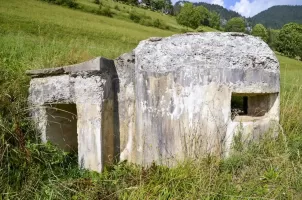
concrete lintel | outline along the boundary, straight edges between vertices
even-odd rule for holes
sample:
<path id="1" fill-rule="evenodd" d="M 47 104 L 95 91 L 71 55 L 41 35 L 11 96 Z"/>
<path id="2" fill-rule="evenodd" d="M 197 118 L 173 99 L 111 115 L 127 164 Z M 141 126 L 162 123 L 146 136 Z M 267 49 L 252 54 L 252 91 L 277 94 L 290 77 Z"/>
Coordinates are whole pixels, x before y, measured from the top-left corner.
<path id="1" fill-rule="evenodd" d="M 111 71 L 114 70 L 109 68 L 114 68 L 114 61 L 112 60 L 101 57 L 97 57 L 93 59 L 82 63 L 62 67 L 50 68 L 40 69 L 30 70 L 26 71 L 26 74 L 34 78 L 37 77 L 43 77 L 59 75 L 64 74 L 72 74 L 80 72 L 90 72 L 94 71 L 103 72 Z"/>

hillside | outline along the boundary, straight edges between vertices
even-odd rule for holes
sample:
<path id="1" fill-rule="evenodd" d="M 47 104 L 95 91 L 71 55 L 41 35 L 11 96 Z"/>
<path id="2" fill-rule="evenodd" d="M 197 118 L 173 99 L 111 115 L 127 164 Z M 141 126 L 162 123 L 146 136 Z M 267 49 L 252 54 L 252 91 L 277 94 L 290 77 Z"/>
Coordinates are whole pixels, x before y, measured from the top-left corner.
<path id="1" fill-rule="evenodd" d="M 294 22 L 302 24 L 302 6 L 289 6 L 284 5 L 280 6 L 274 6 L 250 18 L 247 18 L 247 21 L 253 26 L 259 23 L 263 24 L 265 27 L 275 29 L 281 29 L 283 25 L 288 24 L 286 23 Z M 230 19 L 236 17 L 244 17 L 235 11 L 229 10 L 221 6 L 215 4 L 211 4 L 203 2 L 199 2 L 197 3 L 192 3 L 196 6 L 200 6 L 199 5 L 206 7 L 209 11 L 214 11 L 220 14 L 221 18 L 221 22 L 224 23 Z M 174 13 L 178 13 L 182 4 L 188 1 L 179 1 L 175 3 L 174 8 Z"/>
<path id="2" fill-rule="evenodd" d="M 221 6 L 214 4 L 209 4 L 204 2 L 200 2 L 198 3 L 192 3 L 196 6 L 200 6 L 200 5 L 205 7 L 210 11 L 214 11 L 220 14 L 221 19 L 224 20 L 228 20 L 234 17 L 241 17 L 241 15 L 235 11 L 229 10 Z M 180 9 L 180 5 L 187 1 L 179 1 L 175 3 L 174 7 L 174 11 L 177 13 L 178 13 Z"/>
<path id="3" fill-rule="evenodd" d="M 255 25 L 255 24 L 260 23 L 267 27 L 268 28 L 278 29 L 282 28 L 282 26 L 290 22 L 294 22 L 302 24 L 302 6 L 274 6 L 262 12 L 261 12 L 253 17 L 248 19 L 251 23 Z"/>
<path id="4" fill-rule="evenodd" d="M 136 23 L 147 26 L 152 26 L 152 22 L 158 20 L 163 25 L 160 29 L 168 29 L 175 32 L 180 32 L 183 27 L 177 23 L 175 17 L 168 15 L 163 14 L 159 12 L 154 12 L 150 10 L 137 7 L 130 5 L 120 3 L 115 1 L 107 0 L 103 0 L 101 5 L 101 9 L 100 9 L 100 5 L 96 4 L 91 0 L 77 0 L 78 4 L 82 11 L 97 14 L 100 10 L 104 9 L 109 9 L 112 14 L 112 18 L 129 22 L 135 22 L 132 20 L 137 20 Z M 135 19 L 130 18 L 131 15 L 135 17 Z M 102 15 L 102 13 L 99 14 Z"/>
<path id="5" fill-rule="evenodd" d="M 0 11 L 0 199 L 71 199 L 76 200 L 93 199 L 302 199 L 302 161 L 301 157 L 302 145 L 302 87 L 302 76 L 302 62 L 279 55 L 277 55 L 281 65 L 281 115 L 280 126 L 282 130 L 277 138 L 263 137 L 260 143 L 250 145 L 246 150 L 236 151 L 234 155 L 224 160 L 209 156 L 202 160 L 182 163 L 171 169 L 154 165 L 148 168 L 122 163 L 107 167 L 103 173 L 99 174 L 78 169 L 76 155 L 63 152 L 50 144 L 40 144 L 39 135 L 34 129 L 29 117 L 27 102 L 29 79 L 25 74 L 26 69 L 32 69 L 61 66 L 82 62 L 98 56 L 103 56 L 109 58 L 115 58 L 125 52 L 129 52 L 142 40 L 153 36 L 166 37 L 181 32 L 183 27 L 177 25 L 175 18 L 155 12 L 110 1 L 103 0 L 115 14 L 111 17 L 102 16 L 89 12 L 89 8 L 99 9 L 91 0 L 78 0 L 79 4 L 86 5 L 86 10 L 77 10 L 50 4 L 36 0 L 6 0 L 1 2 Z M 151 17 L 160 19 L 171 28 L 167 30 L 143 25 L 133 22 L 129 17 L 130 8 Z M 238 147 L 244 146 L 239 142 Z M 115 9 L 117 5 L 119 10 Z"/>

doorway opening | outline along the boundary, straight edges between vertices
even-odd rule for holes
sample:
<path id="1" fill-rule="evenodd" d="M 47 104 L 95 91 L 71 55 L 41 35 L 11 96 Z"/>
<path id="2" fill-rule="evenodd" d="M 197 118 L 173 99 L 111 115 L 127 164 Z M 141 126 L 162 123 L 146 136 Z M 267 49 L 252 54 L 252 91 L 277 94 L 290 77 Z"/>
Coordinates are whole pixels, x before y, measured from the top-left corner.
<path id="1" fill-rule="evenodd" d="M 47 119 L 46 136 L 48 141 L 49 141 L 63 150 L 68 152 L 72 152 L 77 153 L 78 146 L 77 133 L 77 115 L 76 104 L 46 104 Z"/>

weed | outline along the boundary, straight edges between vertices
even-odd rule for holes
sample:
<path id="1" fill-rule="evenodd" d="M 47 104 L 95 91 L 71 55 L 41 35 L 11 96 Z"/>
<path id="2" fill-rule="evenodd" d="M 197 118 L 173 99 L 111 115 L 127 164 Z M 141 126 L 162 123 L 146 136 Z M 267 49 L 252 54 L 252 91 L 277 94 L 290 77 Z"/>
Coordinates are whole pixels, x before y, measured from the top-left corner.
<path id="1" fill-rule="evenodd" d="M 100 0 L 95 0 L 93 1 L 94 3 L 99 5 L 101 3 Z"/>
<path id="2" fill-rule="evenodd" d="M 78 7 L 78 3 L 74 0 L 40 0 L 43 1 L 54 4 L 60 5 L 67 6 L 71 8 L 76 8 Z"/>
<path id="3" fill-rule="evenodd" d="M 120 11 L 120 9 L 118 5 L 115 5 L 114 8 L 115 10 Z"/>
<path id="4" fill-rule="evenodd" d="M 96 14 L 105 16 L 109 17 L 113 17 L 113 13 L 110 8 L 111 7 L 104 6 L 106 7 L 101 6 L 103 7 L 100 7 L 100 9 L 96 11 Z"/>
<path id="5" fill-rule="evenodd" d="M 129 14 L 129 18 L 136 23 L 140 23 L 139 22 L 143 17 L 144 19 L 144 15 L 142 15 L 138 13 L 134 10 L 132 10 Z"/>

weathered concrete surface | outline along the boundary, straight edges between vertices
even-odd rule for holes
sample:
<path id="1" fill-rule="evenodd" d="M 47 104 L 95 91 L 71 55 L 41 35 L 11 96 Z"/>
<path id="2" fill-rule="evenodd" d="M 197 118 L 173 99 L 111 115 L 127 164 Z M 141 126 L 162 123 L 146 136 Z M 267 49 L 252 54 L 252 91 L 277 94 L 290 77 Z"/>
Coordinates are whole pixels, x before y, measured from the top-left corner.
<path id="1" fill-rule="evenodd" d="M 113 75 L 115 71 L 110 71 L 114 69 L 114 65 L 113 61 L 102 57 L 98 57 L 91 60 L 81 63 L 73 65 L 60 67 L 54 68 L 46 68 L 42 69 L 30 70 L 26 71 L 26 74 L 32 77 L 43 77 L 59 75 L 66 74 L 75 74 L 78 72 L 105 72 L 109 70 Z"/>
<path id="2" fill-rule="evenodd" d="M 101 62 L 104 58 L 98 58 L 78 65 L 73 69 L 66 67 L 62 68 L 67 69 L 58 74 L 57 68 L 51 69 L 38 70 L 27 72 L 37 78 L 32 79 L 30 83 L 29 96 L 29 103 L 32 109 L 32 116 L 36 124 L 37 128 L 41 133 L 42 142 L 50 141 L 62 148 L 64 142 L 77 141 L 77 145 L 79 164 L 81 167 L 100 172 L 105 162 L 112 162 L 115 153 L 113 148 L 114 146 L 114 116 L 113 112 L 114 108 L 114 84 L 112 84 L 116 75 L 113 61 Z M 72 120 L 67 116 L 70 111 L 61 106 L 61 113 L 53 117 L 56 119 L 64 119 L 65 124 L 62 124 L 62 120 L 57 120 L 56 130 L 53 128 L 51 114 L 48 110 L 53 107 L 58 107 L 58 105 L 64 105 L 66 106 L 76 104 L 76 111 L 72 113 L 77 120 L 75 123 L 76 128 L 70 129 L 71 124 L 67 122 Z M 55 70 L 56 74 L 48 73 Z M 63 134 L 56 133 L 59 131 L 65 132 Z M 76 142 L 72 142 L 73 146 Z M 69 134 L 66 133 L 73 132 Z"/>
<path id="3" fill-rule="evenodd" d="M 115 65 L 117 72 L 119 80 L 118 99 L 118 114 L 120 138 L 120 160 L 127 160 L 131 162 L 136 162 L 136 154 L 132 153 L 136 151 L 136 137 L 135 133 L 136 123 L 136 107 L 135 78 L 135 58 L 133 52 L 127 53 L 120 56 L 119 58 L 115 59 Z"/>
<path id="4" fill-rule="evenodd" d="M 238 126 L 243 123 L 243 127 L 251 131 L 243 131 L 247 134 L 263 133 L 269 130 L 271 123 L 279 121 L 279 64 L 274 54 L 266 44 L 258 38 L 238 33 L 203 33 L 201 34 L 193 34 L 177 35 L 163 39 L 158 38 L 142 41 L 134 51 L 135 61 L 135 81 L 126 85 L 134 84 L 135 94 L 135 115 L 130 112 L 128 116 L 122 116 L 123 119 L 135 116 L 135 128 L 129 126 L 126 133 L 124 128 L 120 131 L 120 135 L 128 135 L 127 146 L 120 151 L 128 154 L 120 157 L 147 166 L 153 162 L 170 166 L 184 159 L 201 157 L 209 153 L 219 155 L 227 154 L 230 149 L 231 142 Z M 273 101 L 269 103 L 267 112 L 264 118 L 258 121 L 254 118 L 247 122 L 232 122 L 231 117 L 231 97 L 233 93 L 246 94 L 250 96 L 254 94 L 271 94 Z M 121 96 L 129 97 L 120 87 Z M 123 74 L 119 74 L 119 78 L 123 80 Z M 132 86 L 130 90 L 132 95 L 133 90 Z M 133 99 L 127 102 L 133 103 Z"/>

